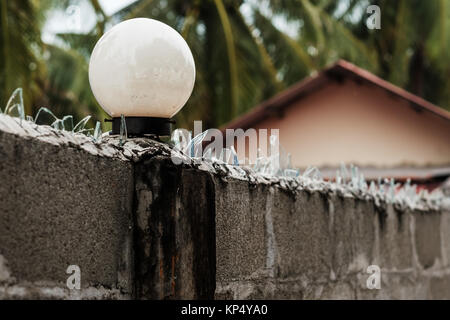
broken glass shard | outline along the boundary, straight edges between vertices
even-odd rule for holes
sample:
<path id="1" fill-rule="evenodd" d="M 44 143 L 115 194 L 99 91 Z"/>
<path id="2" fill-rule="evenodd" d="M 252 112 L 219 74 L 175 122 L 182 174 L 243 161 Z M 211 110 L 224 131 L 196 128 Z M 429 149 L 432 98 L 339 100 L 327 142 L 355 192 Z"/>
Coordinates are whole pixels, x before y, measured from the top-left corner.
<path id="1" fill-rule="evenodd" d="M 122 146 L 123 146 L 127 139 L 127 130 L 125 118 L 123 114 L 121 114 L 120 134 L 119 145 Z"/>
<path id="2" fill-rule="evenodd" d="M 97 121 L 96 124 L 94 131 L 93 138 L 94 142 L 98 143 L 99 142 L 101 141 L 102 132 L 101 128 L 101 124 L 100 121 Z"/>
<path id="3" fill-rule="evenodd" d="M 22 120 L 25 120 L 25 112 L 23 98 L 23 92 L 22 88 L 17 88 L 13 93 L 9 99 L 6 105 L 4 113 L 13 117 L 18 117 Z"/>
<path id="4" fill-rule="evenodd" d="M 73 129 L 73 132 L 75 132 L 79 133 L 84 132 L 85 127 L 88 121 L 90 120 L 91 116 L 87 116 L 77 123 Z"/>

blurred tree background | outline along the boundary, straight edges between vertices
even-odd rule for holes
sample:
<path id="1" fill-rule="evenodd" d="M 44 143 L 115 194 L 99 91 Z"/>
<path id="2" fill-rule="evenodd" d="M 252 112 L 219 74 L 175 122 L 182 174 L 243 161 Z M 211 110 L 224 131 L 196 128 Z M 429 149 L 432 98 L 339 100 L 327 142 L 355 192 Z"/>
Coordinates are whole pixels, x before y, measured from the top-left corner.
<path id="1" fill-rule="evenodd" d="M 138 17 L 154 18 L 164 22 L 176 29 L 187 41 L 193 53 L 197 69 L 196 83 L 193 94 L 187 105 L 176 118 L 179 127 L 190 128 L 194 120 L 202 119 L 208 127 L 216 127 L 247 111 L 260 102 L 339 59 L 346 59 L 444 108 L 450 109 L 450 0 L 238 0 L 137 0 L 108 15 L 105 11 L 105 0 L 0 0 L 0 108 L 4 108 L 9 97 L 16 87 L 23 87 L 27 114 L 34 115 L 41 106 L 49 107 L 57 116 L 72 114 L 77 121 L 87 115 L 92 115 L 94 120 L 102 120 L 106 115 L 97 104 L 91 92 L 88 80 L 89 55 L 98 39 L 113 25 L 123 20 Z M 45 27 L 58 11 L 63 24 L 68 10 L 80 8 L 79 14 L 92 16 L 93 22 L 89 31 L 57 32 L 49 42 L 45 34 Z M 381 30 L 369 30 L 366 26 L 367 15 L 366 8 L 373 3 L 381 7 Z"/>

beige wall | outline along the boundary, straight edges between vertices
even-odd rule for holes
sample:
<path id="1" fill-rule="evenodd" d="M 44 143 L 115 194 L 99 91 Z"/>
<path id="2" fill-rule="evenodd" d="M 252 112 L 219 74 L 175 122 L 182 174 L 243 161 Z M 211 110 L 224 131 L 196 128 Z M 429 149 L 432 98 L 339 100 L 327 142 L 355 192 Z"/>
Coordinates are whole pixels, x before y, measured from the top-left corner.
<path id="1" fill-rule="evenodd" d="M 330 84 L 300 100 L 286 110 L 283 118 L 270 117 L 253 128 L 279 128 L 281 145 L 292 154 L 293 165 L 297 167 L 305 167 L 309 165 L 322 166 L 337 166 L 342 162 L 365 166 L 389 167 L 404 166 L 425 166 L 450 164 L 450 122 L 428 112 L 418 112 L 406 101 L 388 93 L 384 90 L 369 84 L 359 84 L 347 79 L 343 84 Z M 243 158 L 242 152 L 239 156 Z"/>

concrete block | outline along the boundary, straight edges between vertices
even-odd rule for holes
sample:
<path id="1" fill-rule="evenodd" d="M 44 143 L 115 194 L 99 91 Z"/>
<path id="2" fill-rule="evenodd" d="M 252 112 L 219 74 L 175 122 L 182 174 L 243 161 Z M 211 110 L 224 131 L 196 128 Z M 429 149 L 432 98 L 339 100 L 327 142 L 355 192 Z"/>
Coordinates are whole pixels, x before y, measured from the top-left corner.
<path id="1" fill-rule="evenodd" d="M 331 260 L 331 247 L 329 229 L 328 203 L 326 198 L 320 192 L 314 192 L 310 194 L 304 191 L 299 191 L 295 198 L 292 196 L 280 190 L 273 193 L 273 206 L 270 208 L 273 221 L 273 228 L 275 236 L 277 263 L 277 275 L 281 278 L 293 277 L 302 275 L 310 277 L 312 279 L 328 279 L 330 274 Z"/>
<path id="2" fill-rule="evenodd" d="M 344 277 L 348 272 L 350 265 L 354 259 L 353 236 L 353 225 L 355 218 L 355 199 L 332 196 L 328 201 L 330 218 L 329 223 L 329 227 L 332 241 L 330 241 L 332 258 L 332 271 L 336 278 Z"/>
<path id="3" fill-rule="evenodd" d="M 437 300 L 450 300 L 450 275 L 439 275 L 435 276 L 432 276 L 429 281 L 429 294 L 428 299 Z"/>
<path id="4" fill-rule="evenodd" d="M 214 183 L 209 173 L 174 165 L 169 158 L 161 157 L 152 157 L 136 164 L 135 170 L 136 192 L 136 235 L 135 239 L 136 275 L 136 297 L 140 299 L 205 299 L 214 297 L 215 285 L 216 256 L 215 237 L 215 204 Z"/>
<path id="5" fill-rule="evenodd" d="M 354 198 L 330 196 L 329 199 L 330 223 L 330 231 L 332 236 L 331 249 L 333 260 L 332 266 L 333 274 L 338 278 L 344 278 L 349 274 L 360 272 L 364 270 L 374 261 L 375 235 L 374 217 L 375 209 L 373 202 L 365 201 L 361 201 Z"/>
<path id="6" fill-rule="evenodd" d="M 268 300 L 317 300 L 322 299 L 326 300 L 341 299 L 355 299 L 356 295 L 351 283 L 344 282 L 322 283 L 310 282 L 300 279 L 280 279 L 269 278 L 265 279 L 233 281 L 231 282 L 218 284 L 215 298 L 221 300 L 230 300 L 234 299 L 243 300 Z"/>
<path id="7" fill-rule="evenodd" d="M 395 209 L 392 205 L 388 204 L 385 210 L 381 209 L 377 210 L 379 221 L 378 227 L 379 243 L 379 252 L 380 256 L 379 267 L 383 269 L 394 270 L 398 270 L 409 269 L 413 267 L 413 253 L 411 229 L 411 221 L 412 217 L 410 212 L 402 212 Z"/>
<path id="8" fill-rule="evenodd" d="M 254 187 L 250 185 L 245 181 L 231 180 L 226 182 L 216 178 L 215 183 L 216 190 L 215 195 L 216 214 L 217 278 L 219 280 L 244 279 L 251 276 L 258 276 L 265 273 L 267 261 L 267 237 L 266 222 L 267 198 L 269 194 L 269 188 L 262 185 Z"/>
<path id="9" fill-rule="evenodd" d="M 366 282 L 369 275 L 367 274 L 362 274 L 358 275 L 359 282 L 356 288 L 356 298 L 360 300 L 387 300 L 385 299 L 394 300 L 420 300 L 427 299 L 429 295 L 429 279 L 425 277 L 416 274 L 412 271 L 398 272 L 393 272 L 382 270 L 381 275 L 381 289 L 371 289 L 367 288 Z"/>
<path id="10" fill-rule="evenodd" d="M 370 200 L 364 201 L 358 200 L 355 204 L 355 212 L 353 225 L 354 239 L 353 243 L 354 245 L 354 257 L 359 257 L 363 256 L 367 261 L 369 265 L 376 263 L 376 243 L 377 239 L 375 226 L 374 223 L 374 219 L 376 219 L 376 208 L 374 202 Z"/>
<path id="11" fill-rule="evenodd" d="M 313 299 L 332 300 L 352 300 L 356 299 L 356 294 L 354 289 L 351 283 L 347 282 L 332 282 L 325 285 L 319 297 Z"/>
<path id="12" fill-rule="evenodd" d="M 442 259 L 441 252 L 441 214 L 438 212 L 414 212 L 415 226 L 415 245 L 418 258 L 420 265 L 425 269 L 432 267 L 437 261 Z"/>
<path id="13" fill-rule="evenodd" d="M 444 266 L 449 267 L 450 265 L 450 211 L 446 211 L 444 210 L 441 214 L 441 230 L 440 228 L 441 235 L 441 242 L 442 258 L 442 262 Z"/>
<path id="14" fill-rule="evenodd" d="M 227 282 L 218 284 L 215 298 L 219 300 L 281 300 L 299 300 L 304 298 L 304 289 L 300 281 L 278 281 L 272 278 L 265 278 L 267 279 L 242 280 Z"/>
<path id="15" fill-rule="evenodd" d="M 196 164 L 175 166 L 171 160 L 168 146 L 146 139 L 129 139 L 124 147 L 114 144 L 114 138 L 103 144 L 95 144 L 84 136 L 75 138 L 71 133 L 42 128 L 33 129 L 33 137 L 26 136 L 31 124 L 25 129 L 12 119 L 14 126 L 20 129 L 21 136 L 0 131 L 0 299 L 203 299 L 207 298 L 230 299 L 450 299 L 448 268 L 450 264 L 450 212 L 401 212 L 391 205 L 375 206 L 374 201 L 339 196 L 326 189 L 315 191 L 299 189 L 283 180 L 250 177 L 249 181 L 235 179 L 216 166 L 217 174 L 204 162 L 199 170 Z M 66 288 L 67 267 L 73 264 L 80 266 L 82 291 L 71 291 Z M 381 267 L 381 290 L 367 289 L 367 265 L 376 264 Z"/>
<path id="16" fill-rule="evenodd" d="M 111 158 L 95 156 L 75 147 L 63 147 L 40 141 L 27 139 L 0 131 L 0 200 L 0 254 L 7 263 L 10 274 L 18 285 L 22 283 L 49 282 L 54 286 L 65 287 L 67 277 L 66 270 L 69 265 L 78 265 L 81 270 L 81 287 L 85 288 L 101 285 L 131 293 L 133 287 L 132 270 L 132 233 L 133 173 L 131 164 Z"/>

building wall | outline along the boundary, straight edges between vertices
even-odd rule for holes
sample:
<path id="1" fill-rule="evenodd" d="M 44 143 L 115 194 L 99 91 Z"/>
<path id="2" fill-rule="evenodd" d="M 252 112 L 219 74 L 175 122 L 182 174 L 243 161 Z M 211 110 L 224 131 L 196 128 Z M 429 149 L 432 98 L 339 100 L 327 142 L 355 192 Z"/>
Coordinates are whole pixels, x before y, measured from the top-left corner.
<path id="1" fill-rule="evenodd" d="M 374 299 L 450 299 L 450 205 L 448 201 L 439 207 L 427 206 L 413 210 L 401 205 L 377 201 L 360 192 L 338 192 L 330 183 L 318 183 L 312 187 L 296 181 L 276 178 L 270 179 L 250 173 L 243 173 L 232 167 L 201 162 L 181 165 L 173 164 L 169 146 L 146 139 L 129 139 L 122 148 L 115 137 L 96 144 L 83 135 L 59 131 L 0 115 L 0 299 L 190 299 L 205 298 L 228 299 Z M 66 285 L 68 265 L 78 265 L 81 269 L 81 290 L 69 290 Z M 381 268 L 381 290 L 367 289 L 367 266 L 375 264 Z"/>
<path id="2" fill-rule="evenodd" d="M 322 190 L 293 192 L 277 185 L 260 184 L 255 186 L 242 181 L 229 180 L 220 184 L 216 194 L 217 283 L 216 299 L 444 299 L 450 299 L 450 211 L 404 210 L 390 204 L 379 206 L 372 201 L 333 194 Z M 368 267 L 375 265 L 380 268 L 380 289 L 372 289 L 366 285 L 369 277 Z"/>
<path id="3" fill-rule="evenodd" d="M 428 112 L 419 111 L 406 101 L 396 97 L 377 87 L 369 84 L 360 84 L 348 79 L 341 84 L 336 83 L 330 84 L 308 95 L 286 109 L 282 117 L 271 117 L 254 126 L 255 129 L 268 128 L 275 128 L 280 130 L 280 143 L 292 156 L 293 164 L 297 167 L 306 167 L 311 165 L 337 167 L 341 162 L 355 164 L 361 166 L 393 167 L 402 166 L 437 166 L 450 164 L 450 125 L 448 121 Z M 238 155 L 243 159 L 243 152 Z"/>

